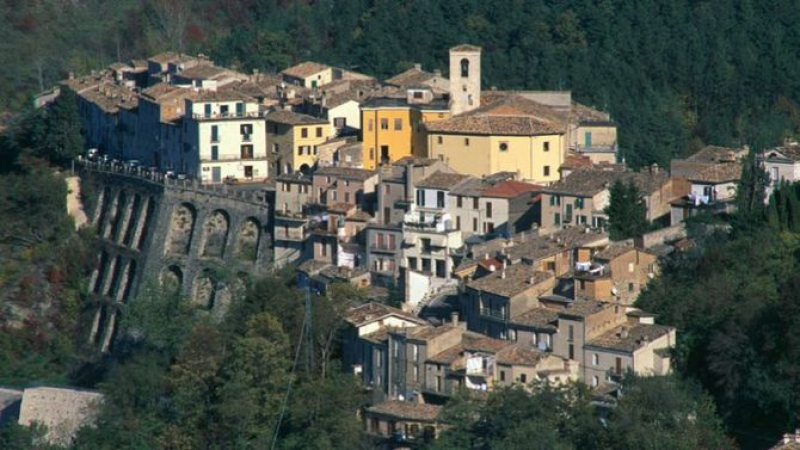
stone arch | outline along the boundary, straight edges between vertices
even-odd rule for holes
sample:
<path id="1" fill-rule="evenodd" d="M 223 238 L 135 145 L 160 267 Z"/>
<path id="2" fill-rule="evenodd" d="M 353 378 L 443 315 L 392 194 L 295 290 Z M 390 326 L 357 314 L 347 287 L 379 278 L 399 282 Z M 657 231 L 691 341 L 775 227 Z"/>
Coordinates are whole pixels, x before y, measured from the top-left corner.
<path id="1" fill-rule="evenodd" d="M 137 234 L 134 238 L 135 244 L 135 248 L 141 250 L 147 238 L 153 215 L 155 211 L 156 202 L 154 197 L 152 195 L 147 201 L 147 205 L 144 212 L 144 215 L 139 222 L 141 222 L 141 226 L 137 225 Z"/>
<path id="2" fill-rule="evenodd" d="M 94 212 L 94 224 L 100 232 L 105 222 L 109 205 L 109 198 L 111 195 L 111 191 L 110 187 L 106 186 L 101 192 Z"/>
<path id="3" fill-rule="evenodd" d="M 469 59 L 465 58 L 463 58 L 460 62 L 460 67 L 461 77 L 463 78 L 467 78 L 469 77 L 470 63 Z"/>
<path id="4" fill-rule="evenodd" d="M 300 172 L 307 175 L 308 174 L 310 173 L 311 169 L 309 165 L 307 164 L 302 164 L 299 169 Z"/>
<path id="5" fill-rule="evenodd" d="M 112 298 L 116 298 L 118 291 L 123 270 L 122 269 L 123 262 L 122 257 L 118 255 L 115 258 L 112 267 L 111 277 L 110 282 L 108 286 L 106 294 L 112 297 Z"/>
<path id="6" fill-rule="evenodd" d="M 236 254 L 238 258 L 245 261 L 254 262 L 257 260 L 259 246 L 261 238 L 261 224 L 259 220 L 253 217 L 248 217 L 242 224 L 239 229 L 236 238 Z"/>
<path id="7" fill-rule="evenodd" d="M 94 285 L 92 288 L 92 292 L 99 294 L 101 293 L 105 280 L 109 262 L 109 256 L 107 252 L 103 250 L 100 255 L 98 268 L 97 269 L 97 274 Z"/>
<path id="8" fill-rule="evenodd" d="M 136 274 L 137 265 L 135 260 L 130 260 L 125 272 L 122 284 L 122 287 L 119 291 L 117 298 L 123 302 L 127 302 L 131 294 Z"/>
<path id="9" fill-rule="evenodd" d="M 163 286 L 169 286 L 170 284 L 174 285 L 176 289 L 180 289 L 183 283 L 183 271 L 180 266 L 174 264 L 169 266 L 162 269 L 160 277 L 160 281 Z"/>
<path id="10" fill-rule="evenodd" d="M 213 257 L 222 258 L 224 254 L 229 232 L 230 224 L 230 219 L 228 213 L 222 210 L 214 210 L 206 219 L 203 225 L 203 238 L 200 255 L 206 257 Z"/>
<path id="11" fill-rule="evenodd" d="M 216 284 L 214 279 L 210 270 L 207 269 L 200 272 L 195 278 L 193 283 L 191 299 L 192 303 L 201 308 L 210 310 L 214 307 L 216 292 Z"/>
<path id="12" fill-rule="evenodd" d="M 195 207 L 189 203 L 181 203 L 173 208 L 172 215 L 168 232 L 166 254 L 188 255 L 191 245 L 197 214 Z"/>
<path id="13" fill-rule="evenodd" d="M 110 229 L 105 237 L 113 241 L 117 241 L 123 215 L 124 215 L 124 209 L 127 199 L 127 195 L 125 190 L 120 190 L 116 198 L 113 216 L 110 217 L 111 225 Z"/>
<path id="14" fill-rule="evenodd" d="M 122 244 L 126 246 L 131 246 L 137 226 L 137 224 L 141 216 L 141 206 L 142 200 L 141 195 L 135 194 L 131 203 L 129 206 L 129 214 L 127 224 L 126 224 L 123 236 Z"/>

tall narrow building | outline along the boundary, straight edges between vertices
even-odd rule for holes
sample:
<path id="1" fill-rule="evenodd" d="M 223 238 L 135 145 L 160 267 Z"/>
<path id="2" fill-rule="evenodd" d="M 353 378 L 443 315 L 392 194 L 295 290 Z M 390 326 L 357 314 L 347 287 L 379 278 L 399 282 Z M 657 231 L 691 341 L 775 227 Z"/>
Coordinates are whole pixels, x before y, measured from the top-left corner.
<path id="1" fill-rule="evenodd" d="M 480 61 L 482 48 L 472 45 L 463 44 L 450 49 L 450 102 L 452 116 L 476 109 L 480 106 L 481 80 L 481 68 Z"/>

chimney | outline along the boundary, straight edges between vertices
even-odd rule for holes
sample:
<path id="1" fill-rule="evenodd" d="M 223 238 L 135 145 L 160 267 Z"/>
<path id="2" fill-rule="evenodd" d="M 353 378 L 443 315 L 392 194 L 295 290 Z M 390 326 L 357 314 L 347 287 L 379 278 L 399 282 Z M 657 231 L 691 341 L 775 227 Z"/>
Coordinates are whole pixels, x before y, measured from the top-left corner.
<path id="1" fill-rule="evenodd" d="M 629 336 L 627 327 L 623 326 L 621 329 L 620 333 L 620 337 L 624 339 L 629 337 L 627 336 Z"/>
<path id="2" fill-rule="evenodd" d="M 531 275 L 528 280 L 528 284 L 533 285 L 535 284 L 535 276 L 533 275 Z"/>
<path id="3" fill-rule="evenodd" d="M 505 279 L 506 277 L 506 275 L 505 268 L 504 268 L 501 273 L 501 279 Z"/>
<path id="4" fill-rule="evenodd" d="M 459 314 L 457 311 L 453 311 L 451 314 L 451 324 L 455 326 L 458 326 L 459 320 Z"/>
<path id="5" fill-rule="evenodd" d="M 422 70 L 422 67 L 420 63 L 415 63 L 413 67 L 414 67 L 415 70 L 420 71 Z"/>
<path id="6" fill-rule="evenodd" d="M 75 77 L 75 76 L 74 72 L 70 71 L 68 75 L 69 80 L 73 80 Z"/>
<path id="7" fill-rule="evenodd" d="M 653 163 L 650 167 L 650 170 L 651 174 L 658 174 L 659 172 L 659 167 L 657 163 Z"/>

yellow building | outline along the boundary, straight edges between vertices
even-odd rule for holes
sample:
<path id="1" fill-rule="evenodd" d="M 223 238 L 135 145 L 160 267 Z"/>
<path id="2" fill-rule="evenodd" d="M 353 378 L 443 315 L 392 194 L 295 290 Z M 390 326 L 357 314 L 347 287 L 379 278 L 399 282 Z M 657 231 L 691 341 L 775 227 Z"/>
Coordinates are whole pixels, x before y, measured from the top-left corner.
<path id="1" fill-rule="evenodd" d="M 281 173 L 291 173 L 296 170 L 307 173 L 313 168 L 317 161 L 318 155 L 318 146 L 328 140 L 331 135 L 331 129 L 327 120 L 319 118 L 284 110 L 272 111 L 266 116 L 267 130 L 267 144 L 270 162 L 271 174 L 274 176 Z"/>
<path id="2" fill-rule="evenodd" d="M 503 171 L 518 173 L 521 179 L 538 183 L 551 183 L 559 180 L 559 168 L 564 159 L 566 125 L 565 118 L 543 105 L 515 95 L 511 95 L 480 108 L 448 119 L 426 124 L 429 156 L 443 161 L 458 172 L 479 177 Z"/>
<path id="3" fill-rule="evenodd" d="M 363 158 L 364 169 L 374 170 L 378 165 L 391 163 L 407 156 L 427 157 L 427 142 L 424 124 L 449 118 L 450 112 L 447 104 L 442 98 L 434 98 L 431 89 L 426 86 L 408 88 L 406 98 L 388 97 L 375 97 L 362 104 L 361 111 L 362 136 L 364 153 Z"/>

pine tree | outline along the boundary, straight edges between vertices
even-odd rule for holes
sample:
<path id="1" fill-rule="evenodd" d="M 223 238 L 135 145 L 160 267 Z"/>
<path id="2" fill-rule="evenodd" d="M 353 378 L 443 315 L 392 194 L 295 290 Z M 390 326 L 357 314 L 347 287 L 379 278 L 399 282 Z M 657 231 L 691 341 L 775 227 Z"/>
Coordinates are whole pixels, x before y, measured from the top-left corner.
<path id="1" fill-rule="evenodd" d="M 610 193 L 610 201 L 609 206 L 604 210 L 609 217 L 609 232 L 612 240 L 622 240 L 641 235 L 650 227 L 646 217 L 647 209 L 642 196 L 637 186 L 632 182 L 625 183 L 618 181 L 611 186 Z"/>
<path id="2" fill-rule="evenodd" d="M 45 125 L 46 133 L 41 142 L 39 153 L 57 163 L 63 163 L 79 155 L 84 149 L 85 142 L 81 132 L 81 124 L 77 104 L 77 97 L 72 91 L 65 89 L 50 108 L 45 119 Z"/>

